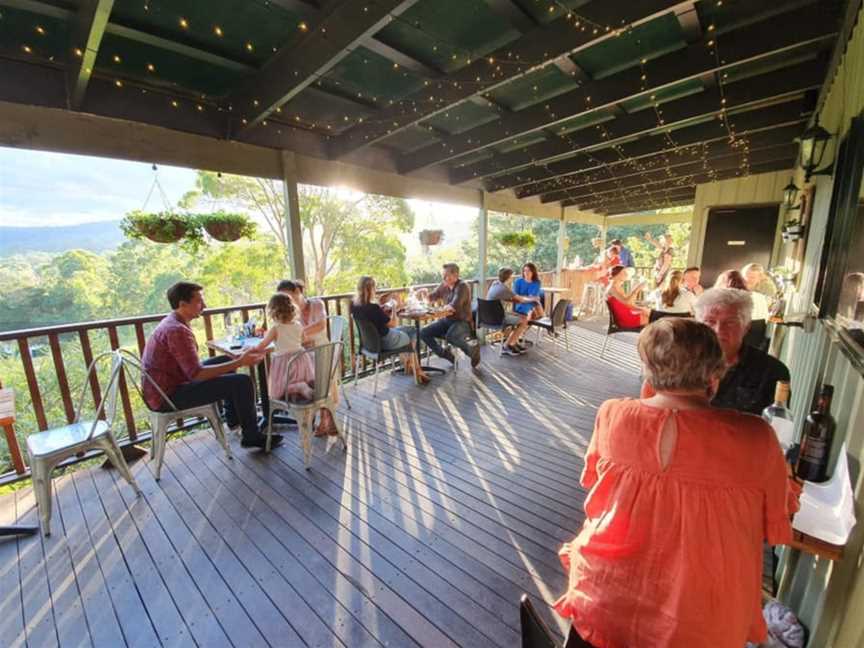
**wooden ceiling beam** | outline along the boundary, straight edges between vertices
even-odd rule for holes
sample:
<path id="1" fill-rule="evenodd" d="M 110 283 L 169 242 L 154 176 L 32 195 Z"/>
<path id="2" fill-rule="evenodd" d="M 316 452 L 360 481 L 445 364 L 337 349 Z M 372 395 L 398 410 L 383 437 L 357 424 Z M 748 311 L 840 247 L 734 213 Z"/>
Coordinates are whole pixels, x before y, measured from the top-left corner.
<path id="1" fill-rule="evenodd" d="M 418 0 L 379 0 L 367 3 L 354 0 L 344 0 L 332 7 L 316 26 L 297 44 L 281 50 L 253 77 L 244 82 L 237 90 L 229 95 L 227 102 L 240 123 L 234 130 L 233 135 L 260 124 L 273 112 L 325 74 L 367 39 L 379 31 L 396 16 L 411 7 Z"/>
<path id="2" fill-rule="evenodd" d="M 450 109 L 473 96 L 484 94 L 554 63 L 559 57 L 581 51 L 590 46 L 614 37 L 618 30 L 644 23 L 688 3 L 674 0 L 639 0 L 625 3 L 603 2 L 591 2 L 579 8 L 578 15 L 593 23 L 610 26 L 610 30 L 599 34 L 575 29 L 572 18 L 563 16 L 546 25 L 534 27 L 520 38 L 444 77 L 437 83 L 414 93 L 380 111 L 373 122 L 356 126 L 335 140 L 330 147 L 331 158 L 342 157 L 356 150 L 376 143 L 392 134 L 411 127 L 426 119 Z M 515 63 L 499 71 L 488 62 L 488 58 Z M 430 92 L 434 93 L 436 100 L 429 102 Z M 768 0 L 750 0 L 761 3 Z"/>
<path id="3" fill-rule="evenodd" d="M 369 37 L 362 41 L 362 45 L 366 48 L 417 75 L 426 79 L 437 79 L 442 76 L 442 72 L 403 52 L 387 44 L 381 40 L 375 37 Z"/>
<path id="4" fill-rule="evenodd" d="M 627 207 L 615 206 L 612 210 L 603 212 L 606 216 L 613 216 L 618 215 L 631 214 L 659 209 L 688 206 L 693 204 L 694 198 L 665 203 L 662 207 L 658 208 L 652 207 L 648 207 L 644 208 L 640 207 Z"/>
<path id="5" fill-rule="evenodd" d="M 620 179 L 641 176 L 647 170 L 663 167 L 675 168 L 695 162 L 700 161 L 704 158 L 713 159 L 732 154 L 741 148 L 737 144 L 741 141 L 746 142 L 751 151 L 789 143 L 802 133 L 804 117 L 800 121 L 778 127 L 738 135 L 739 142 L 734 144 L 729 142 L 728 133 L 712 140 L 666 149 L 656 154 L 632 158 L 624 158 L 608 164 L 603 164 L 585 172 L 555 178 L 517 188 L 515 194 L 520 199 L 546 195 L 553 192 L 582 187 L 613 179 Z"/>
<path id="6" fill-rule="evenodd" d="M 540 199 L 542 203 L 557 202 L 561 200 L 585 198 L 636 187 L 648 187 L 655 189 L 671 186 L 689 177 L 712 171 L 725 171 L 738 169 L 745 160 L 749 160 L 750 165 L 754 165 L 794 158 L 798 150 L 797 143 L 790 141 L 785 143 L 756 150 L 745 151 L 741 149 L 718 156 L 677 166 L 659 166 L 631 177 L 615 178 L 578 187 L 551 192 L 541 195 Z"/>
<path id="7" fill-rule="evenodd" d="M 562 207 L 576 206 L 581 210 L 588 210 L 605 211 L 635 203 L 646 198 L 655 201 L 660 201 L 671 195 L 678 197 L 685 196 L 690 192 L 695 193 L 696 185 L 748 175 L 753 175 L 793 168 L 796 157 L 792 157 L 758 164 L 751 164 L 748 173 L 742 173 L 740 169 L 722 171 L 712 174 L 708 173 L 699 175 L 694 175 L 683 181 L 688 183 L 677 189 L 664 189 L 656 192 L 646 191 L 632 191 L 630 195 L 615 197 L 612 193 L 597 199 L 568 199 L 561 202 Z"/>
<path id="8" fill-rule="evenodd" d="M 743 111 L 760 110 L 759 106 L 767 103 L 792 101 L 805 92 L 818 88 L 824 78 L 825 60 L 820 58 L 794 65 L 778 73 L 761 75 L 725 85 L 722 95 L 719 88 L 709 88 L 698 94 L 659 105 L 665 123 L 660 127 L 657 115 L 653 110 L 642 110 L 604 123 L 602 129 L 586 127 L 567 136 L 541 142 L 470 165 L 455 168 L 450 172 L 451 181 L 455 184 L 482 177 L 495 176 L 484 183 L 488 191 L 500 190 L 582 170 L 584 166 L 584 152 L 607 147 L 616 142 L 670 129 L 676 129 L 690 121 L 713 118 L 725 105 L 727 112 L 735 112 L 735 120 L 742 120 Z"/>
<path id="9" fill-rule="evenodd" d="M 819 3 L 772 18 L 770 31 L 761 23 L 755 23 L 723 35 L 720 43 L 700 42 L 603 79 L 597 80 L 550 100 L 504 116 L 500 119 L 451 136 L 400 158 L 397 165 L 401 172 L 408 173 L 446 162 L 516 138 L 557 126 L 579 115 L 587 114 L 612 105 L 658 91 L 686 80 L 697 78 L 707 72 L 724 70 L 735 65 L 777 55 L 794 48 L 809 45 L 817 46 L 836 35 L 837 19 L 836 14 Z M 722 58 L 715 55 L 714 45 L 720 46 Z M 648 89 L 641 80 L 643 70 L 647 77 Z"/>
<path id="10" fill-rule="evenodd" d="M 115 0 L 82 0 L 75 15 L 71 30 L 72 37 L 68 54 L 67 77 L 67 86 L 69 109 L 79 110 L 83 105 L 89 83 L 93 73 L 101 44 Z"/>

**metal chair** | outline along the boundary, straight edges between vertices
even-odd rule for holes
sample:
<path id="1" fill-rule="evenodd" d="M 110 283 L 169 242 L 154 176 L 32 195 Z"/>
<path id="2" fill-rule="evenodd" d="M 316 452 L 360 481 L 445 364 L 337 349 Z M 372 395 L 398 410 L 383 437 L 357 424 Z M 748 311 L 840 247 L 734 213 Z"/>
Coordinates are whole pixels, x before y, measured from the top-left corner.
<path id="1" fill-rule="evenodd" d="M 315 414 L 318 410 L 324 408 L 330 411 L 337 429 L 338 437 L 343 443 L 343 451 L 347 450 L 347 442 L 339 426 L 335 415 L 336 405 L 331 396 L 331 386 L 339 367 L 338 358 L 342 351 L 343 345 L 340 341 L 292 353 L 286 373 L 290 377 L 293 363 L 304 361 L 304 356 L 311 355 L 314 368 L 315 377 L 312 398 L 308 400 L 287 400 L 274 398 L 270 398 L 270 410 L 267 423 L 265 452 L 270 452 L 271 446 L 273 413 L 278 410 L 288 412 L 298 423 L 306 470 L 310 468 L 312 431 Z"/>
<path id="2" fill-rule="evenodd" d="M 35 496 L 43 534 L 49 537 L 52 506 L 52 483 L 51 474 L 54 467 L 63 460 L 95 448 L 102 451 L 139 496 L 141 492 L 123 456 L 112 430 L 116 409 L 118 384 L 124 367 L 122 354 L 118 352 L 105 352 L 96 357 L 87 369 L 87 380 L 84 380 L 81 394 L 73 423 L 33 434 L 27 437 L 27 447 Z M 97 407 L 93 420 L 82 420 L 81 415 L 87 389 L 101 361 L 111 356 L 111 371 L 104 397 Z"/>
<path id="3" fill-rule="evenodd" d="M 374 374 L 373 397 L 377 397 L 378 371 L 378 364 L 395 358 L 404 353 L 415 353 L 414 349 L 410 343 L 399 348 L 391 350 L 383 350 L 381 336 L 373 322 L 355 319 L 360 341 L 358 352 L 353 358 L 354 382 L 356 388 L 358 379 L 358 360 L 361 355 L 371 360 L 374 367 Z"/>
<path id="4" fill-rule="evenodd" d="M 163 402 L 171 409 L 167 411 L 151 410 L 141 393 L 142 400 L 148 408 L 152 439 L 151 460 L 156 462 L 155 471 L 155 480 L 160 481 L 166 446 L 168 425 L 174 420 L 190 417 L 199 417 L 207 420 L 213 430 L 214 436 L 225 452 L 227 459 L 232 460 L 233 455 L 225 433 L 220 414 L 216 402 L 181 410 L 173 402 L 147 373 L 136 355 L 126 350 L 120 350 L 124 363 L 132 366 L 140 374 L 140 380 L 134 384 L 140 392 L 139 381 L 142 385 L 146 380 L 158 392 Z"/>
<path id="5" fill-rule="evenodd" d="M 330 342 L 342 342 L 344 347 L 344 337 L 345 333 L 348 328 L 348 320 L 342 316 L 336 315 L 327 317 L 330 334 L 329 336 Z M 340 375 L 338 379 L 340 388 L 347 407 L 351 410 L 351 405 L 344 388 L 344 384 Z M 340 356 L 335 356 L 334 360 L 339 366 Z"/>
<path id="6" fill-rule="evenodd" d="M 550 335 L 555 336 L 557 332 L 563 330 L 566 351 L 569 351 L 569 338 L 566 319 L 566 311 L 571 302 L 569 299 L 560 299 L 555 305 L 551 315 L 549 316 L 529 321 L 529 326 L 533 326 L 537 328 L 536 341 L 539 345 L 540 337 L 540 329 L 546 330 Z"/>
<path id="7" fill-rule="evenodd" d="M 608 341 L 610 335 L 621 333 L 630 332 L 638 333 L 644 328 L 643 326 L 633 327 L 623 327 L 619 326 L 615 318 L 613 310 L 608 299 L 606 301 L 609 318 L 609 322 L 606 334 L 600 355 L 601 359 L 605 357 L 605 352 Z"/>
<path id="8" fill-rule="evenodd" d="M 476 323 L 476 327 L 478 331 L 482 329 L 501 332 L 503 337 L 500 343 L 499 356 L 503 354 L 504 347 L 506 339 L 506 332 L 514 327 L 504 324 L 505 316 L 505 312 L 503 304 L 500 300 L 490 300 L 477 298 Z"/>

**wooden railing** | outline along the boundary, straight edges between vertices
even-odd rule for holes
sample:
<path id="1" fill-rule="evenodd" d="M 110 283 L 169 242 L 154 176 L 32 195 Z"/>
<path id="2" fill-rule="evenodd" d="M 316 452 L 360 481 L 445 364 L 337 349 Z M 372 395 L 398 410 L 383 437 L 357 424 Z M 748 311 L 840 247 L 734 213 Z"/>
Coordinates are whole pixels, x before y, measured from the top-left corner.
<path id="1" fill-rule="evenodd" d="M 0 351 L 6 351 L 3 362 L 11 375 L 0 375 L 5 385 L 14 388 L 18 395 L 18 435 L 9 446 L 10 464 L 19 468 L 0 474 L 0 485 L 29 476 L 18 439 L 23 435 L 75 421 L 75 406 L 82 389 L 86 391 L 95 411 L 103 395 L 102 382 L 97 374 L 86 376 L 86 369 L 98 353 L 123 347 L 142 353 L 148 333 L 163 318 L 164 314 L 149 315 L 0 332 Z M 192 325 L 200 340 L 210 341 L 229 334 L 228 326 L 239 314 L 239 321 L 246 322 L 253 317 L 266 328 L 265 303 L 251 303 L 240 305 L 206 309 Z M 135 387 L 122 378 L 118 387 L 125 431 L 125 437 L 118 425 L 118 440 L 123 447 L 150 440 L 150 434 L 146 424 L 146 410 Z M 357 349 L 355 330 L 350 314 L 350 303 L 354 293 L 321 296 L 327 315 L 342 315 L 349 321 L 342 365 L 342 380 L 353 377 L 352 359 Z M 379 291 L 390 293 L 407 293 L 409 287 L 398 287 Z M 168 432 L 183 429 L 183 421 L 178 421 Z M 365 360 L 358 369 L 361 374 L 366 372 Z M 472 291 L 476 291 L 477 281 L 471 280 Z"/>

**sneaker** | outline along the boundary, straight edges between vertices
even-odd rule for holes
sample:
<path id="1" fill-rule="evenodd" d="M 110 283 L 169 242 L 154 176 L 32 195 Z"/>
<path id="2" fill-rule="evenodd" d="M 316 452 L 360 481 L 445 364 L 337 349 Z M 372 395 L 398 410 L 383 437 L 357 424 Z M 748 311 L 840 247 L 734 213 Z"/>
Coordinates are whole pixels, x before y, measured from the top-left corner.
<path id="1" fill-rule="evenodd" d="M 502 351 L 502 355 L 516 357 L 522 353 L 517 349 L 508 345 L 504 345 Z"/>
<path id="2" fill-rule="evenodd" d="M 441 357 L 444 359 L 455 365 L 455 357 L 453 353 L 453 352 L 448 349 L 446 349 L 442 351 Z"/>
<path id="3" fill-rule="evenodd" d="M 518 343 L 517 344 L 512 346 L 512 348 L 520 354 L 526 353 L 528 350 L 527 348 Z"/>
<path id="4" fill-rule="evenodd" d="M 252 440 L 242 439 L 241 442 L 241 447 L 246 448 L 257 448 L 264 449 L 266 446 L 266 442 L 267 438 L 265 434 Z M 279 434 L 273 434 L 271 437 L 271 449 L 278 447 L 283 443 L 283 436 Z"/>

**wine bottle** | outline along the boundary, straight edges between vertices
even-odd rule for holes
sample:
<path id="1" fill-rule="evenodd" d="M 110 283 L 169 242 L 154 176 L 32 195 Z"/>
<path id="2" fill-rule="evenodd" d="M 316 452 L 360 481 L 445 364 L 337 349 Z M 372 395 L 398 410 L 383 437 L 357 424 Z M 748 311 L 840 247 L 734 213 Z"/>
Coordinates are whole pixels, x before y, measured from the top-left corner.
<path id="1" fill-rule="evenodd" d="M 787 407 L 790 391 L 789 381 L 777 381 L 775 389 L 775 396 L 774 403 L 766 407 L 762 413 L 762 418 L 771 425 L 775 432 L 784 454 L 792 446 L 794 439 L 794 423 L 792 414 Z"/>
<path id="2" fill-rule="evenodd" d="M 833 386 L 827 384 L 822 386 L 816 409 L 811 412 L 806 419 L 801 442 L 801 447 L 795 473 L 798 478 L 813 482 L 823 482 L 827 480 L 827 468 L 836 425 L 834 418 L 830 415 L 830 407 L 833 394 Z"/>

